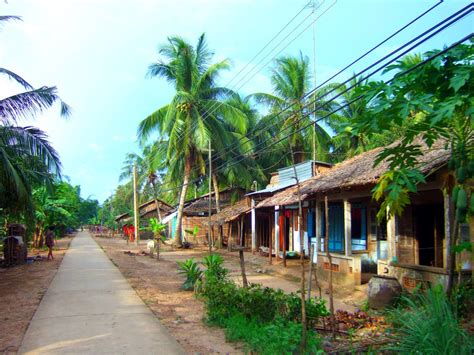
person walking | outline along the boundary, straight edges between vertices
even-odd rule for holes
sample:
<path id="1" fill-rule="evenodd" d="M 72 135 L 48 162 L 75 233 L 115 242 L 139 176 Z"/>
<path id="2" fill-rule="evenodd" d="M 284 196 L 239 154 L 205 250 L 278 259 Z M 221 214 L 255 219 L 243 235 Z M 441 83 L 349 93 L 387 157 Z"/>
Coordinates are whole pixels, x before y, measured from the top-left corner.
<path id="1" fill-rule="evenodd" d="M 47 258 L 48 262 L 50 260 L 54 260 L 53 254 L 52 251 L 54 244 L 54 233 L 52 229 L 50 228 L 49 227 L 46 233 L 46 246 L 47 246 L 49 250 Z"/>

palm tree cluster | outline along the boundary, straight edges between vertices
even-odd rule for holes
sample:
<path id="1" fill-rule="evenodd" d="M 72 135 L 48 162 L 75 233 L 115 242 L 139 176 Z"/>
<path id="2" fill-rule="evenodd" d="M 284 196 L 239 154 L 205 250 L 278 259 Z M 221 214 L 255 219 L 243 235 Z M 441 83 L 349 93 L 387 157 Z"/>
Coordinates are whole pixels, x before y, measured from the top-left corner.
<path id="1" fill-rule="evenodd" d="M 29 226 L 35 226 L 36 235 L 35 239 L 40 245 L 44 228 L 48 226 L 73 226 L 79 224 L 79 212 L 86 206 L 91 209 L 93 215 L 99 206 L 97 201 L 81 199 L 78 192 L 79 188 L 75 187 L 77 193 L 73 196 L 63 193 L 64 188 L 74 188 L 66 182 L 61 182 L 61 162 L 58 154 L 49 141 L 46 133 L 37 127 L 20 125 L 21 121 L 29 118 L 33 118 L 59 102 L 62 116 L 67 118 L 70 114 L 70 108 L 58 97 L 57 88 L 44 86 L 36 89 L 19 75 L 5 68 L 0 68 L 0 73 L 16 83 L 24 90 L 11 96 L 0 99 L 0 218 L 3 222 L 1 225 L 4 233 L 9 222 L 24 222 Z M 0 25 L 10 21 L 20 21 L 18 16 L 0 16 Z M 64 218 L 57 220 L 60 215 Z"/>
<path id="2" fill-rule="evenodd" d="M 177 235 L 180 235 L 183 206 L 186 199 L 208 191 L 207 171 L 209 146 L 212 150 L 212 181 L 218 211 L 219 188 L 231 186 L 249 189 L 256 185 L 265 186 L 269 173 L 281 167 L 311 159 L 333 162 L 341 161 L 374 146 L 364 136 L 351 131 L 350 122 L 356 117 L 366 114 L 367 103 L 362 100 L 352 103 L 353 99 L 358 96 L 357 87 L 367 84 L 354 77 L 348 85 L 333 83 L 311 91 L 312 76 L 309 69 L 309 59 L 301 53 L 297 56 L 283 56 L 276 59 L 271 73 L 272 93 L 255 93 L 244 97 L 228 88 L 218 85 L 218 75 L 231 67 L 228 60 L 212 63 L 213 53 L 208 49 L 204 34 L 199 37 L 195 48 L 180 37 L 170 37 L 167 42 L 159 48 L 160 59 L 149 67 L 148 76 L 163 78 L 174 87 L 175 93 L 169 104 L 163 106 L 141 121 L 138 128 L 138 137 L 143 147 L 142 155 L 130 154 L 126 158 L 122 178 L 129 179 L 133 165 L 138 168 L 142 201 L 159 197 L 170 203 L 178 203 Z M 128 188 L 130 200 L 133 188 L 129 184 L 120 186 L 121 193 Z M 379 139 L 376 144 L 383 144 L 384 139 Z M 109 202 L 113 205 L 114 195 Z"/>

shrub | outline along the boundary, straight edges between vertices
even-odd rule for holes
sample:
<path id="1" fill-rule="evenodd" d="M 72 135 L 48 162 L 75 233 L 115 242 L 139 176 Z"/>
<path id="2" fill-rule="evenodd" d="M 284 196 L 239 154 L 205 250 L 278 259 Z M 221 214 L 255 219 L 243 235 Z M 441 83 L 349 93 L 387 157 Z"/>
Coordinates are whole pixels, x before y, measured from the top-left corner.
<path id="1" fill-rule="evenodd" d="M 472 338 L 469 337 L 459 324 L 455 311 L 444 291 L 440 288 L 428 289 L 426 293 L 421 293 L 413 297 L 403 297 L 403 303 L 408 308 L 402 307 L 397 308 L 388 313 L 394 326 L 394 343 L 387 350 L 403 353 L 418 354 L 471 354 L 474 346 Z"/>
<path id="2" fill-rule="evenodd" d="M 206 280 L 213 278 L 218 281 L 221 281 L 227 278 L 228 270 L 223 267 L 224 260 L 222 256 L 218 254 L 212 254 L 203 258 L 203 264 L 206 268 L 206 271 L 204 273 Z"/>
<path id="3" fill-rule="evenodd" d="M 284 354 L 299 353 L 302 332 L 301 325 L 294 322 L 286 322 L 278 317 L 273 323 L 261 323 L 253 318 L 249 319 L 240 314 L 235 314 L 225 321 L 226 337 L 228 341 L 244 341 L 246 344 L 247 351 L 253 351 L 262 354 Z M 308 332 L 306 354 L 319 354 L 324 352 L 321 350 L 321 341 L 315 332 Z"/>
<path id="4" fill-rule="evenodd" d="M 463 318 L 471 316 L 472 309 L 474 309 L 474 289 L 472 283 L 462 283 L 454 288 L 452 293 L 451 298 L 455 307 L 457 316 Z"/>
<path id="5" fill-rule="evenodd" d="M 182 284 L 182 289 L 187 290 L 193 290 L 197 281 L 201 279 L 203 274 L 199 267 L 197 262 L 194 261 L 194 259 L 189 259 L 182 262 L 176 262 L 179 266 L 179 273 L 186 277 L 186 281 Z"/>

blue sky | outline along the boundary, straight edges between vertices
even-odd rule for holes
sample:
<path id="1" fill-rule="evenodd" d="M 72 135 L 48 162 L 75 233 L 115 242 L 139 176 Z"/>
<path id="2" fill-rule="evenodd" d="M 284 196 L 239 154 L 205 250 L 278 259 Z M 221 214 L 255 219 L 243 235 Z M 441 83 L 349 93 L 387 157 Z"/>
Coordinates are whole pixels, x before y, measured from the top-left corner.
<path id="1" fill-rule="evenodd" d="M 209 47 L 214 50 L 216 60 L 230 58 L 233 64 L 233 68 L 220 79 L 226 85 L 282 27 L 303 7 L 306 1 L 262 0 L 166 0 L 9 0 L 8 4 L 0 3 L 1 14 L 22 16 L 23 22 L 6 24 L 0 33 L 0 65 L 16 72 L 36 86 L 56 85 L 62 98 L 74 109 L 70 120 L 59 119 L 58 108 L 53 109 L 28 124 L 33 124 L 45 130 L 62 158 L 64 174 L 68 176 L 73 184 L 80 184 L 83 196 L 96 198 L 102 201 L 111 194 L 119 182 L 118 178 L 126 152 L 137 151 L 136 129 L 140 120 L 169 101 L 173 93 L 172 88 L 162 79 L 149 79 L 145 77 L 148 65 L 157 58 L 157 47 L 171 35 L 180 35 L 194 44 L 201 33 L 206 32 Z M 321 0 L 316 16 L 324 13 L 316 22 L 316 82 L 321 82 L 407 22 L 438 1 L 406 0 Z M 269 79 L 271 64 L 265 65 L 276 53 L 297 55 L 301 51 L 313 60 L 313 37 L 311 27 L 292 42 L 291 40 L 313 21 L 309 9 L 304 11 L 280 37 L 268 47 L 266 53 L 277 46 L 261 64 L 236 87 L 245 94 L 271 90 Z M 470 1 L 448 0 L 412 27 L 393 39 L 364 61 L 337 79 L 341 81 L 357 70 L 408 40 L 441 19 L 466 5 Z M 474 27 L 471 16 L 420 47 L 419 51 L 442 47 L 473 31 Z M 18 92 L 21 88 L 2 78 L 0 89 L 0 98 Z M 303 20 L 302 25 L 277 47 L 287 33 Z M 258 60 L 228 86 L 233 87 Z"/>

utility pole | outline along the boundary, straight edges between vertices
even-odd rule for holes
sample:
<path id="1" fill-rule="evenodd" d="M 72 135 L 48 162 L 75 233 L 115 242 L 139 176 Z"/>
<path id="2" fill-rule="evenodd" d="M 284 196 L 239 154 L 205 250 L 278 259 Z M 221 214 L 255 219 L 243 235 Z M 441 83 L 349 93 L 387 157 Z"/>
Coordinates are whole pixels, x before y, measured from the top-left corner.
<path id="1" fill-rule="evenodd" d="M 134 165 L 133 170 L 133 186 L 134 206 L 134 225 L 135 243 L 138 247 L 139 239 L 139 214 L 138 201 L 137 180 L 137 172 L 136 165 Z"/>
<path id="2" fill-rule="evenodd" d="M 209 253 L 212 253 L 211 236 L 211 227 L 212 229 L 211 222 L 212 202 L 212 198 L 211 194 L 212 190 L 212 157 L 211 142 L 211 138 L 209 137 L 208 155 L 209 165 L 209 192 L 208 199 L 209 197 L 208 218 L 208 237 Z"/>
<path id="3" fill-rule="evenodd" d="M 316 88 L 316 41 L 315 43 L 316 31 L 315 27 L 316 25 L 316 20 L 314 19 L 312 27 L 313 43 L 313 82 L 314 88 Z M 314 112 L 313 143 L 313 152 L 312 161 L 316 161 L 317 156 L 316 151 L 317 142 L 316 137 L 317 132 L 316 113 L 316 100 L 314 100 L 314 106 L 313 108 Z M 313 0 L 311 5 L 312 9 L 313 19 L 315 16 L 315 12 L 317 5 L 319 8 L 319 4 L 316 4 L 316 1 Z M 315 99 L 317 94 L 315 92 Z"/>

